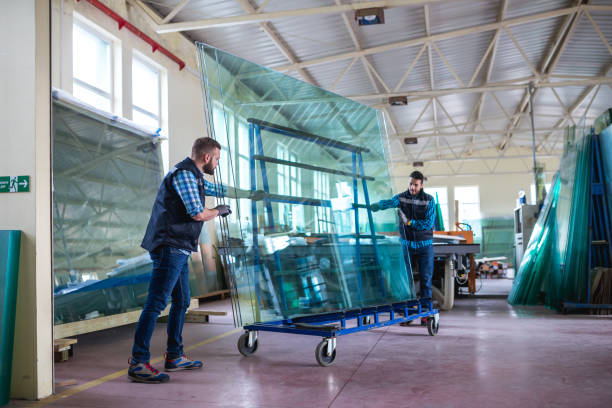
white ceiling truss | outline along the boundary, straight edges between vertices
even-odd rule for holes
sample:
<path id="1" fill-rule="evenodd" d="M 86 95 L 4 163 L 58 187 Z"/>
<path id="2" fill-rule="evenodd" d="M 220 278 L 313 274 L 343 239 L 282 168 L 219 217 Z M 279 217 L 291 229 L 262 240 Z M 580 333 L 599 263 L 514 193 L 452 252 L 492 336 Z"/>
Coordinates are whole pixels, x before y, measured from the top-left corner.
<path id="1" fill-rule="evenodd" d="M 184 32 L 189 38 L 206 42 L 239 56 L 297 77 L 310 83 L 381 109 L 388 125 L 393 164 L 411 165 L 414 160 L 429 163 L 447 163 L 451 172 L 460 174 L 464 163 L 482 160 L 486 173 L 497 174 L 499 161 L 512 160 L 530 170 L 531 131 L 529 117 L 529 83 L 534 85 L 535 131 L 538 156 L 544 159 L 558 157 L 562 150 L 563 130 L 565 126 L 592 122 L 602 111 L 612 105 L 612 1 L 562 0 L 399 0 L 393 1 L 299 0 L 150 0 L 144 2 L 161 16 L 156 27 L 157 33 Z M 358 27 L 353 11 L 370 7 L 385 7 L 385 25 Z M 244 42 L 255 41 L 253 25 L 265 35 L 257 51 Z M 387 104 L 388 97 L 407 96 L 409 105 L 397 107 Z M 418 145 L 406 145 L 402 140 L 407 137 L 418 137 Z"/>

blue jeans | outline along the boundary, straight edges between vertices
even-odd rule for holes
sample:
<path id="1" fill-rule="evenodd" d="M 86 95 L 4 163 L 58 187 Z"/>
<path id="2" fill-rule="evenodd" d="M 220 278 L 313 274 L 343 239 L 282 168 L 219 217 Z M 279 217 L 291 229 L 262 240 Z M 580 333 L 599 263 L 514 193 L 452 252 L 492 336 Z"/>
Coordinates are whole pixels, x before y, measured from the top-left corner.
<path id="1" fill-rule="evenodd" d="M 407 269 L 409 272 L 409 277 L 412 278 L 412 269 L 407 265 L 418 265 L 418 267 L 420 278 L 420 295 L 421 299 L 432 299 L 432 281 L 434 260 L 433 245 L 429 245 L 422 248 L 409 248 L 402 244 L 402 249 Z"/>
<path id="2" fill-rule="evenodd" d="M 168 336 L 167 343 L 167 358 L 172 359 L 183 356 L 182 332 L 186 311 L 190 302 L 190 294 L 188 278 L 188 255 L 183 254 L 180 250 L 167 246 L 160 246 L 150 253 L 153 264 L 153 269 L 147 299 L 137 325 L 132 352 L 133 360 L 139 363 L 146 363 L 150 361 L 150 342 L 158 316 L 165 308 L 170 297 L 172 298 L 172 305 L 169 313 L 167 329 Z"/>

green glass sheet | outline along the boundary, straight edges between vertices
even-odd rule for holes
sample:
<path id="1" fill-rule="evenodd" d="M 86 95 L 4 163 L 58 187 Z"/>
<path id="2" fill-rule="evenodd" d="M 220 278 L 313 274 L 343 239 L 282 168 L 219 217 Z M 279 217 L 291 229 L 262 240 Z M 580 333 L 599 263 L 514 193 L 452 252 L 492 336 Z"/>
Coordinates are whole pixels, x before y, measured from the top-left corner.
<path id="1" fill-rule="evenodd" d="M 21 235 L 21 231 L 9 230 L 1 230 L 0 233 L 0 405 L 8 404 L 10 397 L 11 373 L 13 356 L 14 334 L 19 264 Z"/>
<path id="2" fill-rule="evenodd" d="M 225 251 L 225 262 L 232 288 L 236 326 L 281 318 L 329 312 L 406 300 L 414 298 L 413 283 L 404 263 L 398 238 L 378 233 L 387 230 L 397 230 L 397 214 L 392 211 L 369 212 L 366 204 L 393 197 L 385 153 L 386 139 L 383 122 L 376 110 L 283 74 L 258 65 L 198 42 L 198 54 L 210 132 L 223 147 L 216 180 L 228 186 L 228 202 L 234 212 L 219 224 L 222 246 Z M 250 200 L 248 191 L 264 190 L 264 200 Z M 364 175 L 369 179 L 354 178 L 353 174 Z M 364 179 L 369 201 L 365 198 Z M 259 126 L 261 142 L 256 135 Z M 363 170 L 359 159 L 361 153 Z"/>
<path id="3" fill-rule="evenodd" d="M 551 194 L 547 197 L 531 237 L 508 300 L 512 304 L 536 304 L 542 301 L 547 306 L 554 309 L 560 309 L 563 302 L 586 303 L 587 297 L 589 228 L 591 153 L 592 146 L 591 127 L 580 126 L 566 129 L 564 152 Z M 608 110 L 598 118 L 594 125 L 593 129 L 600 134 L 600 147 L 604 175 L 609 205 L 612 186 L 612 142 L 611 111 Z"/>
<path id="4" fill-rule="evenodd" d="M 163 173 L 159 135 L 136 126 L 132 123 L 86 106 L 60 91 L 55 91 L 53 106 L 53 187 L 54 299 L 54 324 L 61 324 L 141 309 L 146 299 L 152 266 L 149 254 L 140 246 Z M 194 253 L 189 262 L 191 296 L 197 296 L 224 289 L 222 271 L 217 271 L 211 240 L 204 237 L 199 253 Z"/>

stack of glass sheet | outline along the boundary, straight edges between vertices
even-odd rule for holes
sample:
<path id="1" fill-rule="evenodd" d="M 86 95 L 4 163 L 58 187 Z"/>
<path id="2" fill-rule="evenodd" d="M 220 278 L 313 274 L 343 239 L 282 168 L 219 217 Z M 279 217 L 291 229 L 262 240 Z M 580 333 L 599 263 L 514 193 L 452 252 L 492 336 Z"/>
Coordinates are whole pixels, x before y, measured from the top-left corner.
<path id="1" fill-rule="evenodd" d="M 508 299 L 511 304 L 536 304 L 541 301 L 551 308 L 559 309 L 564 301 L 582 303 L 586 302 L 589 261 L 588 255 L 589 231 L 591 152 L 591 127 L 586 127 L 568 128 L 565 137 L 565 149 L 560 165 L 560 169 L 553 183 L 551 192 L 547 197 L 531 237 L 511 292 Z M 596 130 L 600 135 L 601 156 L 606 180 L 608 199 L 610 204 L 612 153 L 611 143 L 610 110 L 596 121 Z"/>
<path id="2" fill-rule="evenodd" d="M 53 112 L 53 234 L 54 256 L 54 323 L 59 324 L 136 310 L 144 306 L 153 264 L 148 254 L 140 245 L 163 174 L 159 136 L 130 122 L 83 104 L 62 91 L 54 91 Z M 192 297 L 221 289 L 214 263 L 202 262 L 202 256 L 194 256 L 190 263 L 190 285 Z M 205 250 L 210 243 L 200 245 Z"/>
<path id="3" fill-rule="evenodd" d="M 223 146 L 217 174 L 218 181 L 231 187 L 227 199 L 234 212 L 219 224 L 220 239 L 231 286 L 236 325 L 385 304 L 414 298 L 413 282 L 404 265 L 398 238 L 377 234 L 382 226 L 397 224 L 397 213 L 391 210 L 372 213 L 368 204 L 393 197 L 385 153 L 386 137 L 382 120 L 374 109 L 203 44 L 197 44 L 210 132 Z"/>

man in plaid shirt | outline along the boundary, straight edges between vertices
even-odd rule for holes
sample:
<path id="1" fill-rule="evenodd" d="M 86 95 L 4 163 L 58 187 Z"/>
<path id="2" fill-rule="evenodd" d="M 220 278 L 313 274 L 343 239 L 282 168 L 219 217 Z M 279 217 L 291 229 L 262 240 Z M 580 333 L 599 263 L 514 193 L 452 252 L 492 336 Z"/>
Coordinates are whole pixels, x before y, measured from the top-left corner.
<path id="1" fill-rule="evenodd" d="M 143 248 L 149 251 L 153 264 L 153 269 L 147 298 L 136 329 L 132 353 L 129 363 L 128 376 L 132 381 L 151 383 L 159 383 L 169 381 L 169 375 L 161 373 L 150 365 L 150 341 L 158 316 L 172 298 L 172 304 L 169 315 L 167 350 L 165 358 L 165 371 L 191 370 L 201 368 L 204 363 L 187 358 L 183 353 L 182 332 L 185 314 L 190 302 L 187 261 L 190 253 L 197 251 L 198 239 L 204 222 L 219 216 L 225 217 L 231 213 L 229 205 L 220 205 L 211 210 L 204 207 L 206 192 L 203 173 L 213 175 L 220 156 L 220 145 L 213 138 L 197 138 L 193 145 L 191 157 L 186 158 L 171 169 L 161 183 L 142 244 Z"/>

